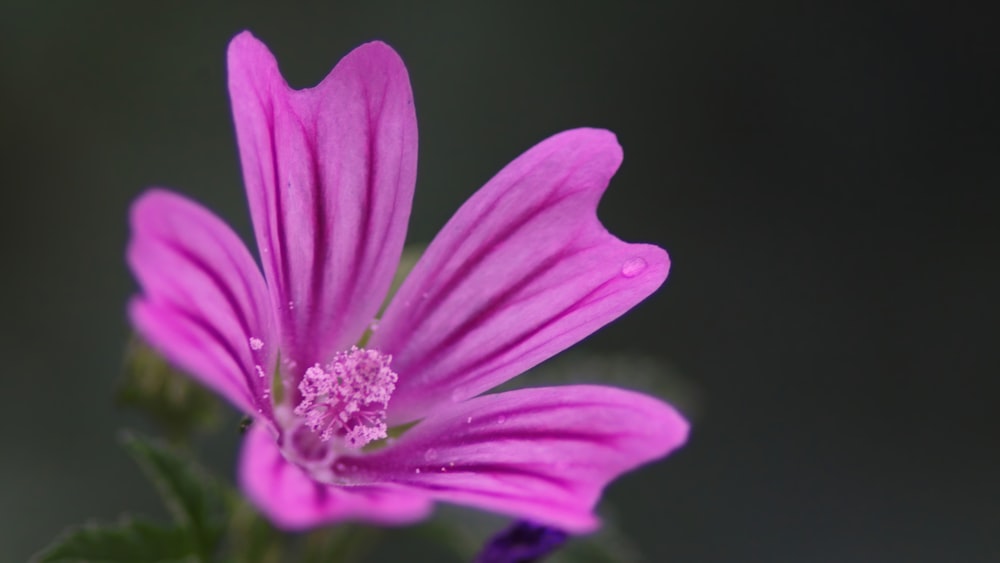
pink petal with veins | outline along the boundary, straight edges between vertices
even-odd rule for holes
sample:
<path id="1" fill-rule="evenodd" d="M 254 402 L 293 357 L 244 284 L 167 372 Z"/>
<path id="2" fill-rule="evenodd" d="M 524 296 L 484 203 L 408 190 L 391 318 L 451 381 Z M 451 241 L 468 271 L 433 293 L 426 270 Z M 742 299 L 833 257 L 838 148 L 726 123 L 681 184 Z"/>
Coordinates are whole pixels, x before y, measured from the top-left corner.
<path id="1" fill-rule="evenodd" d="M 132 235 L 127 252 L 127 259 L 142 288 L 142 295 L 132 300 L 129 310 L 133 324 L 146 341 L 169 360 L 221 394 L 244 412 L 270 416 L 269 374 L 273 372 L 277 350 L 277 336 L 267 299 L 267 290 L 260 272 L 245 246 L 226 224 L 205 208 L 179 195 L 163 190 L 149 190 L 133 204 L 131 212 Z"/>
<path id="2" fill-rule="evenodd" d="M 343 58 L 317 87 L 293 91 L 281 76 L 272 53 L 247 31 L 232 40 L 228 56 L 230 93 L 245 184 L 264 271 L 281 328 L 283 357 L 306 364 L 323 360 L 357 342 L 382 303 L 401 256 L 416 178 L 417 137 L 416 120 L 408 74 L 397 53 L 379 41 L 362 45 Z"/>
<path id="3" fill-rule="evenodd" d="M 405 524 L 421 520 L 428 515 L 433 502 L 420 492 L 389 486 L 338 487 L 317 482 L 303 470 L 285 459 L 269 431 L 254 425 L 248 430 L 241 455 L 239 477 L 243 489 L 254 503 L 270 520 L 283 529 L 300 530 L 345 520 L 361 520 L 383 524 Z"/>
<path id="4" fill-rule="evenodd" d="M 463 400 L 489 390 L 572 345 L 630 309 L 664 283 L 670 265 L 666 252 L 654 245 L 625 243 L 607 232 L 595 215 L 599 200 L 623 157 L 614 135 L 605 130 L 579 129 L 558 134 L 540 143 L 509 164 L 464 204 L 434 240 L 386 310 L 370 345 L 393 356 L 393 367 L 400 377 L 389 410 L 390 425 L 421 418 L 441 404 Z"/>
<path id="5" fill-rule="evenodd" d="M 432 413 L 387 448 L 362 456 L 341 458 L 344 476 L 358 483 L 393 483 L 420 491 L 434 499 L 474 506 L 523 518 L 576 533 L 590 532 L 599 524 L 592 511 L 605 485 L 625 472 L 670 453 L 685 442 L 689 426 L 682 416 L 662 401 L 634 392 L 604 386 L 568 386 L 516 390 L 474 398 Z"/>

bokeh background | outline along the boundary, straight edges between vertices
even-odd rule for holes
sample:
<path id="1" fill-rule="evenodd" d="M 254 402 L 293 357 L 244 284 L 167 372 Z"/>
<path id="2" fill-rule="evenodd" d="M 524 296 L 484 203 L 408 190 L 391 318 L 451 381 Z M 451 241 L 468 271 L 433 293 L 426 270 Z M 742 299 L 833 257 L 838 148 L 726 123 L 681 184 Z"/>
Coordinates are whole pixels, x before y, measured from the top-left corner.
<path id="1" fill-rule="evenodd" d="M 154 494 L 115 439 L 119 427 L 143 427 L 143 419 L 112 404 L 128 329 L 123 305 L 135 287 L 123 263 L 127 206 L 147 185 L 169 186 L 202 201 L 246 235 L 250 234 L 225 87 L 224 52 L 230 36 L 247 27 L 271 46 L 292 86 L 312 86 L 345 53 L 364 40 L 383 39 L 399 50 L 411 73 L 420 126 L 420 169 L 409 240 L 425 243 L 470 194 L 510 159 L 551 133 L 582 125 L 612 128 L 625 149 L 625 162 L 601 205 L 600 216 L 610 230 L 626 240 L 654 242 L 670 250 L 674 266 L 666 286 L 630 314 L 583 343 L 587 352 L 667 361 L 691 397 L 695 426 L 689 445 L 672 458 L 620 479 L 606 494 L 620 525 L 650 561 L 969 562 L 1000 560 L 1000 418 L 997 413 L 997 277 L 998 95 L 995 26 L 972 6 L 825 2 L 498 3 L 339 2 L 293 5 L 275 2 L 205 3 L 74 2 L 4 2 L 0 11 L 0 248 L 3 260 L 0 288 L 0 561 L 22 561 L 69 525 L 131 512 L 162 515 Z M 229 477 L 238 437 L 225 428 L 210 448 L 209 462 Z"/>

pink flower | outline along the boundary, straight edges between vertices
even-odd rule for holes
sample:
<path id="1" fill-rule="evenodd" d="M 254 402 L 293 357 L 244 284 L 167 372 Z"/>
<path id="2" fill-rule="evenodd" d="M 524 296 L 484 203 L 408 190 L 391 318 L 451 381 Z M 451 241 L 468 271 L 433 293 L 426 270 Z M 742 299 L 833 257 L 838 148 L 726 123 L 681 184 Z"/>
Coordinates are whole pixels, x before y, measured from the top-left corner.
<path id="1" fill-rule="evenodd" d="M 239 477 L 247 496 L 280 527 L 300 529 L 345 519 L 404 524 L 425 517 L 436 500 L 475 506 L 579 533 L 597 527 L 593 509 L 605 485 L 622 473 L 665 455 L 685 442 L 688 424 L 671 407 L 652 397 L 611 387 L 579 385 L 482 394 L 572 345 L 631 308 L 664 283 L 670 262 L 658 246 L 625 243 L 606 232 L 596 217 L 596 205 L 623 156 L 613 134 L 604 130 L 574 129 L 546 139 L 509 164 L 462 206 L 431 244 L 374 327 L 373 323 L 400 260 L 416 177 L 417 137 L 415 114 L 406 68 L 394 50 L 376 41 L 353 50 L 315 89 L 290 90 L 267 48 L 246 31 L 231 41 L 228 54 L 229 86 L 244 177 L 263 274 L 240 239 L 214 214 L 186 198 L 157 188 L 146 193 L 132 206 L 128 261 L 143 290 L 128 310 L 135 327 L 160 353 L 255 419 L 242 448 Z M 390 428 L 405 429 L 401 436 L 386 438 Z"/>

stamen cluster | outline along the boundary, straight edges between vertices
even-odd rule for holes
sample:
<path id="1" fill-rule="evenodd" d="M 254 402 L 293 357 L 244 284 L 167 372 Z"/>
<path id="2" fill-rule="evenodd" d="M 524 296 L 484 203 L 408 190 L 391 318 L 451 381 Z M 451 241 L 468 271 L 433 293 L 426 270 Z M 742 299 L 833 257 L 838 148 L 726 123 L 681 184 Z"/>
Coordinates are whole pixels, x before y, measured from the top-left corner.
<path id="1" fill-rule="evenodd" d="M 374 440 L 387 438 L 386 407 L 399 376 L 390 369 L 391 356 L 373 350 L 354 347 L 345 352 L 339 352 L 325 368 L 317 364 L 307 369 L 299 385 L 302 399 L 293 412 L 304 418 L 304 422 L 323 442 L 339 436 L 348 447 L 360 448 Z"/>

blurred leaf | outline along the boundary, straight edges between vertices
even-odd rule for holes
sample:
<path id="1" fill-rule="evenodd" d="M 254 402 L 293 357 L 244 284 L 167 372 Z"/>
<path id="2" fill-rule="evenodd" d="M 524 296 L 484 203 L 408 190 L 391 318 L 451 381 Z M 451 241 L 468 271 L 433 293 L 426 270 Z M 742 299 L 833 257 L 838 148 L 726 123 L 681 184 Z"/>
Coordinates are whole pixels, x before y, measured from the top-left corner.
<path id="1" fill-rule="evenodd" d="M 484 511 L 456 505 L 443 504 L 436 507 L 432 518 L 414 528 L 415 532 L 427 541 L 447 547 L 461 561 L 472 561 L 476 555 L 497 531 L 509 524 L 509 518 Z"/>
<path id="2" fill-rule="evenodd" d="M 192 460 L 164 445 L 127 432 L 121 440 L 155 486 L 176 523 L 188 530 L 199 554 L 207 561 L 215 552 L 224 531 L 227 520 L 227 510 L 234 496 L 228 489 L 211 477 Z"/>
<path id="3" fill-rule="evenodd" d="M 690 419 L 697 419 L 701 411 L 701 390 L 667 361 L 650 355 L 617 353 L 613 354 L 599 354 L 577 350 L 571 350 L 538 366 L 498 387 L 492 392 L 497 392 L 519 388 L 555 385 L 584 384 L 610 385 L 643 392 L 666 400 Z"/>
<path id="4" fill-rule="evenodd" d="M 381 530 L 375 527 L 356 524 L 343 524 L 336 526 L 318 529 L 306 535 L 303 552 L 300 563 L 329 563 L 333 562 L 352 563 L 363 561 L 363 556 L 367 554 L 374 544 Z"/>
<path id="5" fill-rule="evenodd" d="M 443 505 L 436 510 L 435 517 L 414 529 L 425 539 L 447 547 L 462 561 L 472 561 L 475 557 L 499 530 L 506 528 L 511 523 L 508 518 L 473 509 L 455 506 Z M 641 563 L 645 560 L 638 549 L 617 524 L 613 512 L 605 503 L 600 510 L 602 525 L 598 531 L 590 535 L 570 537 L 565 545 L 543 560 L 547 563 Z"/>
<path id="6" fill-rule="evenodd" d="M 592 534 L 573 538 L 560 550 L 547 559 L 547 563 L 641 563 L 646 560 L 641 554 L 637 547 L 624 533 L 612 517 L 605 513 L 602 517 L 602 526 L 598 531 Z"/>
<path id="7" fill-rule="evenodd" d="M 459 528 L 447 520 L 436 517 L 421 524 L 413 530 L 426 542 L 445 547 L 459 561 L 470 561 L 482 547 L 489 536 L 485 533 L 478 534 L 469 530 Z"/>
<path id="8" fill-rule="evenodd" d="M 32 558 L 32 562 L 43 563 L 139 563 L 150 562 L 173 563 L 193 563 L 198 561 L 195 548 L 186 530 L 175 527 L 164 527 L 139 520 L 125 519 L 117 524 L 104 526 L 93 524 L 70 529 L 44 550 Z"/>
<path id="9" fill-rule="evenodd" d="M 227 556 L 222 560 L 234 563 L 281 563 L 288 560 L 285 556 L 284 548 L 288 538 L 257 513 L 246 501 L 240 500 L 233 505 L 227 536 L 225 551 Z"/>
<path id="10" fill-rule="evenodd" d="M 215 429 L 221 417 L 221 403 L 216 397 L 185 374 L 174 369 L 157 353 L 137 337 L 133 337 L 127 346 L 123 373 L 116 390 L 116 403 L 148 413 L 163 430 L 172 443 L 186 442 L 196 430 Z"/>

